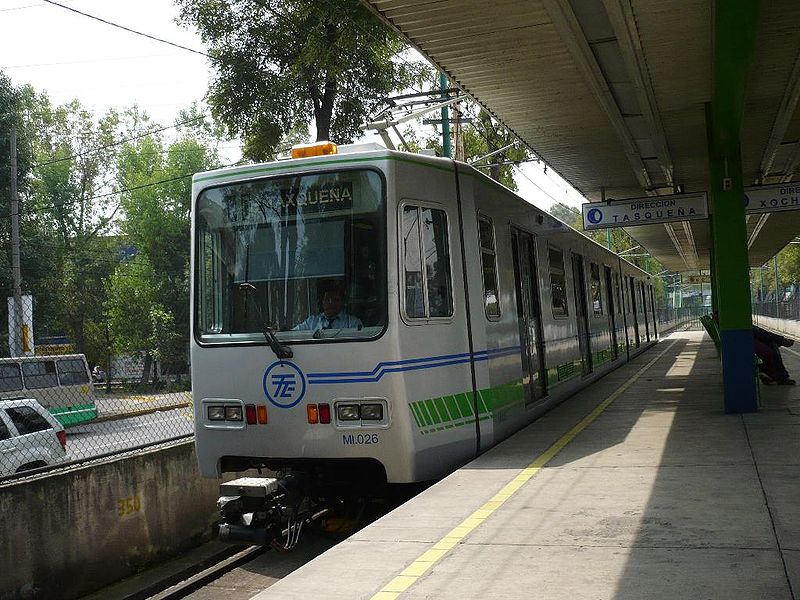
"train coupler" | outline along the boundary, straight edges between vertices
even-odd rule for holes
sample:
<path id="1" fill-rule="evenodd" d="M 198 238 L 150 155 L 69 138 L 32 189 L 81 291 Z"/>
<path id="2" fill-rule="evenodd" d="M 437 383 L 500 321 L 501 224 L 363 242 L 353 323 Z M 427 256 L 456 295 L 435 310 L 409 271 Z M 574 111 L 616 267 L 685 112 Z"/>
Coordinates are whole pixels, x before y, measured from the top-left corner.
<path id="1" fill-rule="evenodd" d="M 297 545 L 303 526 L 317 520 L 327 513 L 327 509 L 320 510 L 316 505 L 312 511 L 312 504 L 307 497 L 309 480 L 301 474 L 291 473 L 280 479 L 261 477 L 245 477 L 222 484 L 220 488 L 221 495 L 217 502 L 223 522 L 219 527 L 219 539 L 224 542 L 279 546 L 287 550 Z"/>

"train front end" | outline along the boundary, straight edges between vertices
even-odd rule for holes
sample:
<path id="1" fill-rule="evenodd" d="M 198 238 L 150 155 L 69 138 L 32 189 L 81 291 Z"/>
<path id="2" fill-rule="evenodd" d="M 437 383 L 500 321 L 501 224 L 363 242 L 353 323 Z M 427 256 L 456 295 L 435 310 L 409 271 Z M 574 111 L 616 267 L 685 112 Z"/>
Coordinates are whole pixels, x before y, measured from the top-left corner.
<path id="1" fill-rule="evenodd" d="M 198 174 L 193 180 L 192 319 L 191 362 L 197 456 L 204 477 L 264 468 L 279 477 L 273 496 L 296 484 L 347 488 L 355 484 L 412 481 L 415 475 L 398 457 L 406 456 L 410 439 L 407 410 L 398 410 L 397 399 L 403 395 L 374 376 L 376 357 L 394 355 L 388 329 L 387 268 L 387 175 L 379 152 L 354 155 L 311 158 Z M 258 481 L 254 492 L 242 483 L 240 496 L 264 496 L 274 483 Z"/>

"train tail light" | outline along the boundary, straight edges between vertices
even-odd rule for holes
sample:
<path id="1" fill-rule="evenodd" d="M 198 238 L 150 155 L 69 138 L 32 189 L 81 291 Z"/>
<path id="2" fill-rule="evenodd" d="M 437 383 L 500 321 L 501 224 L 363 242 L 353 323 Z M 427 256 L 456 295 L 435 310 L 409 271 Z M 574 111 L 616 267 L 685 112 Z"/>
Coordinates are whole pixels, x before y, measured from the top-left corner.
<path id="1" fill-rule="evenodd" d="M 267 407 L 264 405 L 258 405 L 257 408 L 257 419 L 259 424 L 267 424 L 268 422 Z"/>
<path id="2" fill-rule="evenodd" d="M 66 450 L 66 445 L 67 439 L 66 432 L 63 430 L 56 432 L 57 437 L 63 449 Z"/>
<path id="3" fill-rule="evenodd" d="M 257 420 L 256 413 L 256 409 L 255 405 L 251 404 L 247 404 L 245 407 L 246 421 L 248 425 L 256 424 Z"/>
<path id="4" fill-rule="evenodd" d="M 330 424 L 331 420 L 331 416 L 330 405 L 325 403 L 323 403 L 318 405 L 319 413 L 319 419 L 320 423 L 325 424 Z"/>

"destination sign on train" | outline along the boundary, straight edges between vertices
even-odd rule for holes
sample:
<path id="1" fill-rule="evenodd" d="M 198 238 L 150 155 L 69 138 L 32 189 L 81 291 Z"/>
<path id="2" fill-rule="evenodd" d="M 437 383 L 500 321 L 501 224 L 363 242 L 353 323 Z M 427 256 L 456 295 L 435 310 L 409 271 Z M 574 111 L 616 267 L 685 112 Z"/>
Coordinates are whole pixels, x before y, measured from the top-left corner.
<path id="1" fill-rule="evenodd" d="M 745 188 L 745 211 L 748 213 L 764 213 L 800 209 L 800 183 L 785 183 L 770 185 L 749 187 Z"/>
<path id="2" fill-rule="evenodd" d="M 587 230 L 634 226 L 687 220 L 704 219 L 708 217 L 706 192 L 701 193 L 681 194 L 665 196 L 657 196 L 604 202 L 584 203 L 582 206 L 584 229 Z"/>
<path id="3" fill-rule="evenodd" d="M 353 183 L 348 181 L 327 184 L 307 186 L 297 188 L 277 188 L 272 186 L 243 190 L 235 201 L 229 200 L 226 205 L 229 220 L 233 222 L 250 222 L 254 219 L 260 223 L 267 215 L 324 212 L 351 209 L 353 205 Z"/>

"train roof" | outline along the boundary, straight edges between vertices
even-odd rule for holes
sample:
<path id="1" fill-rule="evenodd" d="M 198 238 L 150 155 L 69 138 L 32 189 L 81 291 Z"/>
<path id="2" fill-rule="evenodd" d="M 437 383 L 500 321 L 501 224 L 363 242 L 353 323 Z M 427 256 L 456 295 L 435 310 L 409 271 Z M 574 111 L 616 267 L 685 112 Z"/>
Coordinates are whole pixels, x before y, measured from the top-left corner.
<path id="1" fill-rule="evenodd" d="M 452 159 L 424 154 L 389 149 L 375 143 L 362 143 L 338 146 L 338 153 L 304 158 L 287 158 L 265 163 L 234 166 L 196 173 L 192 180 L 193 186 L 205 187 L 254 177 L 280 173 L 288 171 L 308 171 L 335 164 L 352 164 L 383 160 L 397 160 L 441 170 L 452 171 L 456 163 L 461 174 L 479 178 L 489 185 L 501 190 L 528 209 L 533 210 L 602 249 L 616 256 L 633 268 L 648 276 L 651 275 L 626 259 L 617 255 L 601 244 L 546 211 L 527 201 L 501 183 L 496 181 L 469 164 Z"/>

